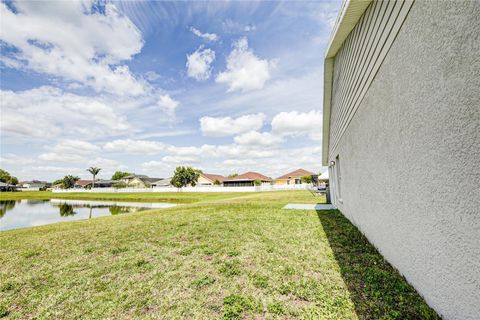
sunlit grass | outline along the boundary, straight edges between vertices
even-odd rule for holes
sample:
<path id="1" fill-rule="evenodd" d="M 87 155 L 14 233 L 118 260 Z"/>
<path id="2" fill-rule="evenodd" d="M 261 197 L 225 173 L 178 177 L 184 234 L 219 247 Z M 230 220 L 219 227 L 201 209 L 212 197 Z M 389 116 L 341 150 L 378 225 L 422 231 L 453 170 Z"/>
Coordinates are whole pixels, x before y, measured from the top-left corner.
<path id="1" fill-rule="evenodd" d="M 188 195 L 189 199 L 200 199 L 195 203 L 171 208 L 0 232 L 0 315 L 16 318 L 67 319 L 79 318 L 146 319 L 219 319 L 255 318 L 310 319 L 393 319 L 436 318 L 435 314 L 412 288 L 376 251 L 357 230 L 337 211 L 311 211 L 281 210 L 284 204 L 324 201 L 304 191 L 246 194 L 217 194 L 213 200 L 206 196 Z"/>

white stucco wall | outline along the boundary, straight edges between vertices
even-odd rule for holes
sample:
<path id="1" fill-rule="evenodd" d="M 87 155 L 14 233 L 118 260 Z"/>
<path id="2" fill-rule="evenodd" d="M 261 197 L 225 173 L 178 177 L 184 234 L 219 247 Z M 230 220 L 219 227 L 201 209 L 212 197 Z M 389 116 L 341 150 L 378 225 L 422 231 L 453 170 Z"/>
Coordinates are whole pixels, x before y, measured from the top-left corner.
<path id="1" fill-rule="evenodd" d="M 394 42 L 355 115 L 349 124 L 338 145 L 329 155 L 329 162 L 339 155 L 341 164 L 342 182 L 341 187 L 343 203 L 337 203 L 338 208 L 362 231 L 392 265 L 396 267 L 438 313 L 446 319 L 480 319 L 480 2 L 454 1 L 415 1 Z"/>

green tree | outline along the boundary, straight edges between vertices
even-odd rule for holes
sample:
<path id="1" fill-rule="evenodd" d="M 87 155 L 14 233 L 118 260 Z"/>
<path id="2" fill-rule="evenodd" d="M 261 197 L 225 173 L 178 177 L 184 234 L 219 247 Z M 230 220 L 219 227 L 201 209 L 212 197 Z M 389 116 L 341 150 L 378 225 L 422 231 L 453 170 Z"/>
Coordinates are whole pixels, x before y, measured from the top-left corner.
<path id="1" fill-rule="evenodd" d="M 307 176 L 309 175 L 301 177 L 301 181 L 304 183 L 312 183 L 313 181 L 313 177 L 311 176 Z"/>
<path id="2" fill-rule="evenodd" d="M 190 167 L 185 167 L 181 166 L 183 167 L 177 167 L 174 172 L 174 174 L 171 180 L 171 184 L 178 188 L 188 186 L 188 185 L 195 186 L 197 182 L 200 175 L 200 172 Z"/>
<path id="3" fill-rule="evenodd" d="M 93 167 L 91 167 L 86 170 L 86 171 L 90 172 L 93 176 L 93 181 L 92 188 L 96 187 L 95 186 L 95 180 L 96 176 L 101 170 L 101 168 Z"/>
<path id="4" fill-rule="evenodd" d="M 64 179 L 58 179 L 52 182 L 52 186 L 54 186 L 60 184 L 62 189 L 63 187 L 63 183 Z"/>
<path id="5" fill-rule="evenodd" d="M 221 182 L 219 180 L 215 180 L 213 184 L 216 185 L 221 185 Z"/>
<path id="6" fill-rule="evenodd" d="M 262 181 L 258 179 L 257 178 L 254 182 L 255 187 L 256 186 L 260 186 L 262 183 Z"/>
<path id="7" fill-rule="evenodd" d="M 239 175 L 238 173 L 233 173 L 231 174 L 227 177 L 231 178 L 235 177 Z"/>
<path id="8" fill-rule="evenodd" d="M 119 180 L 125 177 L 133 174 L 133 173 L 118 171 L 117 171 L 112 175 L 111 180 Z"/>
<path id="9" fill-rule="evenodd" d="M 18 184 L 18 179 L 15 177 L 10 175 L 10 173 L 2 169 L 0 169 L 0 181 L 5 183 L 14 185 Z"/>
<path id="10" fill-rule="evenodd" d="M 68 175 L 63 178 L 63 183 L 62 181 L 63 188 L 67 189 L 72 188 L 76 185 L 75 184 L 80 178 L 76 176 Z"/>

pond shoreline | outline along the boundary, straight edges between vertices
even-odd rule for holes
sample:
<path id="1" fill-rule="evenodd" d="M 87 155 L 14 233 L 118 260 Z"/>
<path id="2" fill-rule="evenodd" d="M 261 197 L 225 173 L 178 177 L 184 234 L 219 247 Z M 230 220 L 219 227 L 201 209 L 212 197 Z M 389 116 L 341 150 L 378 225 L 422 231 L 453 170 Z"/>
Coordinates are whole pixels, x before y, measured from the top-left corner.
<path id="1" fill-rule="evenodd" d="M 177 206 L 177 204 L 160 202 L 117 201 L 93 200 L 67 199 L 23 199 L 21 200 L 0 200 L 0 232 L 16 229 L 34 227 L 63 222 L 75 221 L 95 218 L 105 216 L 139 212 L 147 210 L 156 209 L 169 208 Z"/>

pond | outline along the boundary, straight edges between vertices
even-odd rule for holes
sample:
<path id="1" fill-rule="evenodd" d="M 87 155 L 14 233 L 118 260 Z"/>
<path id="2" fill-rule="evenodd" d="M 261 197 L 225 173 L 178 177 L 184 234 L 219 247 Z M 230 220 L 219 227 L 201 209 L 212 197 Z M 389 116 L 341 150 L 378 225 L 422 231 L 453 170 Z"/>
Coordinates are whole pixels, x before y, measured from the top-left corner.
<path id="1" fill-rule="evenodd" d="M 165 203 L 131 202 L 98 201 L 76 200 L 64 200 L 52 199 L 50 200 L 4 200 L 0 201 L 0 231 L 28 227 L 44 225 L 58 222 L 79 220 L 111 215 L 137 212 L 150 209 L 165 208 L 176 206 L 175 204 Z"/>

